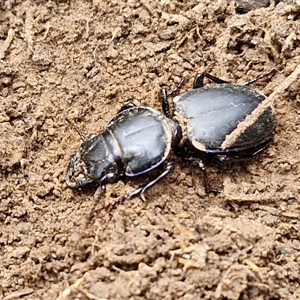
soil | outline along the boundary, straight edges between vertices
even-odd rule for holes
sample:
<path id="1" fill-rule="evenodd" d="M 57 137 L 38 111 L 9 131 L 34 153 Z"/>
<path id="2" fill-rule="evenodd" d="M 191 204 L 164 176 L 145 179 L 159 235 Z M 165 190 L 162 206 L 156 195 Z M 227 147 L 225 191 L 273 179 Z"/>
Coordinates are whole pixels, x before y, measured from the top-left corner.
<path id="1" fill-rule="evenodd" d="M 7 0 L 2 2 L 0 10 L 0 177 L 0 224 L 0 298 L 5 300 L 18 299 L 152 299 L 300 299 L 300 226 L 299 222 L 300 160 L 300 87 L 299 83 L 300 43 L 300 1 L 264 1 L 264 8 L 256 4 L 220 0 L 184 1 L 155 0 L 33 1 Z M 277 127 L 274 139 L 267 149 L 250 161 L 221 165 L 213 163 L 207 167 L 210 185 L 223 190 L 220 194 L 205 195 L 202 171 L 171 155 L 169 160 L 175 162 L 175 170 L 145 193 L 146 202 L 136 197 L 108 211 L 108 205 L 143 182 L 146 178 L 109 184 L 97 204 L 88 223 L 87 219 L 98 195 L 95 189 L 74 192 L 65 184 L 65 173 L 70 158 L 79 148 L 81 140 L 73 126 L 77 126 L 84 136 L 100 133 L 104 125 L 127 102 L 160 109 L 159 91 L 161 87 L 173 88 L 184 78 L 183 91 L 191 88 L 194 74 L 205 71 L 233 83 L 242 83 L 273 68 L 277 69 L 274 73 L 254 83 L 252 87 L 271 97 L 277 117 Z"/>

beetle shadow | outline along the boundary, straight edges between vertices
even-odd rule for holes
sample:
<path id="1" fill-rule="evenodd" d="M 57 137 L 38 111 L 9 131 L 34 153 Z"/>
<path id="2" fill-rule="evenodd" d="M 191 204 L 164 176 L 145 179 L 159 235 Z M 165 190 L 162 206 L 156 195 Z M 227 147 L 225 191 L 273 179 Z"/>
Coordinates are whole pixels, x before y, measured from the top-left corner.
<path id="1" fill-rule="evenodd" d="M 153 185 L 161 181 L 165 176 L 159 176 L 166 170 L 166 166 L 170 165 L 170 163 L 164 163 L 145 174 L 141 174 L 137 176 L 129 177 L 124 175 L 119 178 L 118 182 L 122 182 L 121 193 L 117 192 L 114 187 L 107 192 L 105 186 L 98 185 L 94 183 L 89 184 L 89 186 L 83 187 L 76 191 L 76 193 L 87 193 L 94 197 L 93 202 L 90 210 L 87 215 L 85 227 L 86 227 L 90 224 L 91 220 L 101 212 L 104 211 L 110 215 L 110 219 L 112 216 L 112 211 L 118 206 L 129 200 L 134 199 L 139 195 L 142 202 L 147 202 L 148 199 L 144 196 L 145 186 L 146 186 L 150 183 L 154 183 L 148 186 L 152 189 Z M 106 201 L 100 202 L 108 197 L 110 199 L 110 203 L 107 204 Z M 131 191 L 126 194 L 124 190 L 129 186 Z M 173 167 L 170 172 L 169 170 L 167 174 L 168 174 L 172 171 Z M 145 184 L 146 181 L 148 184 Z"/>
<path id="2" fill-rule="evenodd" d="M 187 167 L 193 164 L 193 172 L 197 172 L 198 169 L 202 174 L 202 181 L 205 192 L 205 194 L 212 194 L 217 195 L 223 193 L 224 187 L 222 183 L 224 178 L 229 175 L 235 173 L 237 174 L 239 178 L 244 177 L 249 173 L 248 169 L 249 165 L 257 163 L 258 156 L 247 155 L 246 151 L 244 157 L 234 157 L 234 154 L 232 152 L 232 158 L 227 156 L 227 160 L 221 161 L 216 158 L 215 154 L 211 153 L 211 154 L 203 152 L 197 151 L 190 151 L 191 147 L 186 151 L 181 149 L 175 154 L 182 159 L 182 164 Z"/>

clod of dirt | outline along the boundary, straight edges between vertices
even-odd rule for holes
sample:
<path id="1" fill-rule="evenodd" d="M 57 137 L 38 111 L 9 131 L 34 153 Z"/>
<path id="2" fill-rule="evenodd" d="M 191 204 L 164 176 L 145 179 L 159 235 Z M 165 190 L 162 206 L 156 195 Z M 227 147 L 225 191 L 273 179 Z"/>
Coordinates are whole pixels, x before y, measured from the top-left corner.
<path id="1" fill-rule="evenodd" d="M 26 145 L 26 141 L 23 136 L 19 135 L 15 128 L 14 128 L 7 122 L 2 122 L 0 125 L 0 170 L 4 170 L 7 172 L 11 171 L 12 167 L 20 163 L 25 154 Z"/>

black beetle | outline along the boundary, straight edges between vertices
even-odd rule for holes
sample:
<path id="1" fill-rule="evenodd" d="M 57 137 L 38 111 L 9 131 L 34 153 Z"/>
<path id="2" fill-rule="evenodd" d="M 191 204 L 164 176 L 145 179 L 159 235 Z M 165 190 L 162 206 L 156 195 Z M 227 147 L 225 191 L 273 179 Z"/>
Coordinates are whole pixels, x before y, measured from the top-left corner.
<path id="1" fill-rule="evenodd" d="M 175 121 L 168 118 L 162 113 L 151 108 L 131 104 L 126 106 L 106 124 L 103 132 L 87 139 L 83 139 L 80 149 L 72 158 L 68 166 L 66 176 L 66 182 L 69 187 L 78 189 L 93 186 L 100 186 L 104 192 L 106 183 L 111 183 L 115 182 L 122 177 L 135 177 L 149 172 L 157 168 L 160 174 L 154 179 L 117 200 L 114 205 L 122 200 L 130 198 L 137 194 L 143 195 L 144 191 L 170 172 L 173 168 L 172 163 L 165 163 L 173 144 L 180 136 L 180 129 Z"/>
<path id="2" fill-rule="evenodd" d="M 196 74 L 194 81 L 193 89 L 180 94 L 173 99 L 173 104 L 172 115 L 170 112 L 168 97 L 171 93 L 167 93 L 166 88 L 161 90 L 163 110 L 167 116 L 172 118 L 179 123 L 182 131 L 183 139 L 176 152 L 185 158 L 191 160 L 203 170 L 204 177 L 204 184 L 206 192 L 213 191 L 218 191 L 209 188 L 204 161 L 212 159 L 216 159 L 219 161 L 226 161 L 234 159 L 243 159 L 252 157 L 264 150 L 269 144 L 273 137 L 275 130 L 275 116 L 272 108 L 269 104 L 265 106 L 266 97 L 262 94 L 246 86 L 271 73 L 272 70 L 250 81 L 240 84 L 232 84 L 207 73 Z M 204 87 L 203 84 L 204 76 L 219 84 Z M 251 122 L 248 121 L 251 114 Z"/>

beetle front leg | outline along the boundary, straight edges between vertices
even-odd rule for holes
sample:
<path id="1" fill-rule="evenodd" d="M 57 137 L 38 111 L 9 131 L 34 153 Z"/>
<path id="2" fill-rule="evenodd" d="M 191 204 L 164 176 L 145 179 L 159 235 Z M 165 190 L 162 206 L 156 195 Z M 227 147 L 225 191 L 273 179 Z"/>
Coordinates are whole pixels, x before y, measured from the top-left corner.
<path id="1" fill-rule="evenodd" d="M 95 192 L 93 198 L 93 204 L 87 216 L 86 221 L 85 228 L 89 224 L 93 216 L 93 214 L 95 210 L 95 208 L 106 189 L 106 185 L 103 184 L 99 186 Z"/>
<path id="2" fill-rule="evenodd" d="M 110 205 L 110 209 L 112 209 L 116 207 L 116 206 L 133 197 L 134 196 L 139 194 L 142 200 L 145 201 L 146 201 L 145 196 L 144 198 L 144 193 L 147 189 L 151 187 L 155 184 L 161 179 L 171 172 L 172 172 L 174 168 L 173 164 L 169 163 L 167 164 L 166 164 L 163 171 L 154 179 L 148 183 L 125 195 L 119 198 Z"/>

